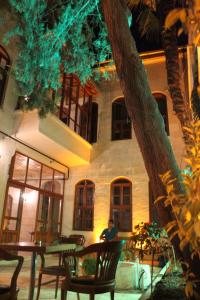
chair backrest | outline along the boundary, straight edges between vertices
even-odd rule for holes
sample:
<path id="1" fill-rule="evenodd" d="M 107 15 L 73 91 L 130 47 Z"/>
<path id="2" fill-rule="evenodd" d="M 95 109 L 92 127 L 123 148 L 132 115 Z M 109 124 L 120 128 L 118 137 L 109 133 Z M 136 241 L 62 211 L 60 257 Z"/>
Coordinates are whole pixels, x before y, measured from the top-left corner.
<path id="1" fill-rule="evenodd" d="M 13 274 L 11 278 L 10 289 L 10 299 L 15 299 L 16 292 L 17 286 L 17 279 L 23 263 L 24 259 L 22 256 L 14 255 L 0 248 L 0 260 L 11 261 L 18 261 L 18 262 L 15 269 Z"/>
<path id="2" fill-rule="evenodd" d="M 92 257 L 96 259 L 95 274 L 95 278 L 94 278 L 96 282 L 100 281 L 102 282 L 106 281 L 107 282 L 112 281 L 115 279 L 115 275 L 117 266 L 120 256 L 122 248 L 124 244 L 124 241 L 112 241 L 110 242 L 106 242 L 93 244 L 87 247 L 83 250 L 76 253 L 76 256 L 82 257 L 91 255 Z"/>
<path id="3" fill-rule="evenodd" d="M 76 244 L 79 245 L 84 246 L 85 242 L 85 238 L 84 235 L 78 234 L 73 234 L 69 235 L 69 238 L 75 239 L 76 240 Z"/>
<path id="4" fill-rule="evenodd" d="M 124 243 L 123 241 L 113 241 L 111 242 L 106 242 L 95 244 L 91 246 L 91 250 L 96 248 L 97 258 L 96 263 L 96 267 L 95 280 L 98 281 L 111 281 L 115 279 L 115 275 L 117 266 L 121 253 L 122 248 Z"/>
<path id="5" fill-rule="evenodd" d="M 60 236 L 60 242 L 62 243 L 66 243 L 70 244 L 69 243 L 83 246 L 85 242 L 85 238 L 84 235 L 73 234 L 68 237 L 66 236 L 61 235 L 63 236 Z"/>

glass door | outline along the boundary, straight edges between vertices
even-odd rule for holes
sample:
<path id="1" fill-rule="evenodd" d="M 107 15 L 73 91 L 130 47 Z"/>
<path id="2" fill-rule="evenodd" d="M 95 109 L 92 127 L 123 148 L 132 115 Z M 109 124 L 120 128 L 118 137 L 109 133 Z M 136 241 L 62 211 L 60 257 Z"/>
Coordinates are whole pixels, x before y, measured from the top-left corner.
<path id="1" fill-rule="evenodd" d="M 9 186 L 8 189 L 6 202 L 5 202 L 3 223 L 2 228 L 1 241 L 4 242 L 15 242 L 19 241 L 22 213 L 23 205 L 23 201 L 24 189 L 13 186 Z"/>
<path id="2" fill-rule="evenodd" d="M 53 196 L 41 193 L 40 196 L 38 206 L 37 220 L 35 236 L 36 240 L 46 242 L 51 242 L 59 237 L 61 229 L 61 219 L 62 201 L 60 198 L 54 197 Z"/>

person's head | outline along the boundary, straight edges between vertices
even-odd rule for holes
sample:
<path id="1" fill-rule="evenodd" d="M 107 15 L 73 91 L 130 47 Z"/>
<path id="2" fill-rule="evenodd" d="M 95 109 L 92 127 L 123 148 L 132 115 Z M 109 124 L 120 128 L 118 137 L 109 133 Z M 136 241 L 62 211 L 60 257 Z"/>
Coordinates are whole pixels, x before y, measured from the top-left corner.
<path id="1" fill-rule="evenodd" d="M 108 224 L 108 228 L 113 228 L 114 227 L 114 223 L 113 219 L 109 219 Z"/>

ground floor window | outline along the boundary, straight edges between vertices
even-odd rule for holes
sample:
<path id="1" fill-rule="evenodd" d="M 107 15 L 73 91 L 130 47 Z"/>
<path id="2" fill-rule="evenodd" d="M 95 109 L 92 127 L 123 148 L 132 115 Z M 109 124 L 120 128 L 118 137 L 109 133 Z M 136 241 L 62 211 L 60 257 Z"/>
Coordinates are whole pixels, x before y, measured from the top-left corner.
<path id="1" fill-rule="evenodd" d="M 110 218 L 114 220 L 114 223 L 118 230 L 123 232 L 124 231 L 132 231 L 132 185 L 130 181 L 126 179 L 118 179 L 111 183 L 111 191 L 110 212 Z"/>
<path id="2" fill-rule="evenodd" d="M 93 230 L 94 200 L 94 192 L 95 186 L 93 182 L 89 180 L 85 180 L 78 182 L 75 188 L 75 195 L 74 216 L 74 220 L 73 229 L 76 230 L 86 230 L 90 231 Z"/>

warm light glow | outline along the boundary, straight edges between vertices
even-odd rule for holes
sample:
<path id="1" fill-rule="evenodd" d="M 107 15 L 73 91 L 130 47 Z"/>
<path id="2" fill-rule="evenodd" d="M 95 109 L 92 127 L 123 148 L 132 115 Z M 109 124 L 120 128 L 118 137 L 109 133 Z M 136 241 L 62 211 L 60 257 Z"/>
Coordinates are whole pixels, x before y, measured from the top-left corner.
<path id="1" fill-rule="evenodd" d="M 25 202 L 30 203 L 34 201 L 37 196 L 37 191 L 31 190 L 32 191 L 27 191 L 22 194 L 22 197 Z"/>
<path id="2" fill-rule="evenodd" d="M 101 242 L 100 238 L 99 238 L 102 232 L 107 226 L 107 222 L 106 222 L 103 220 L 98 220 L 98 223 L 96 227 L 95 225 L 94 234 L 94 239 L 96 243 L 97 243 Z"/>

